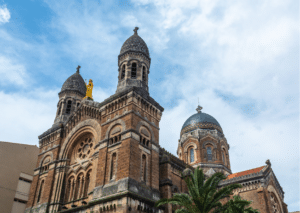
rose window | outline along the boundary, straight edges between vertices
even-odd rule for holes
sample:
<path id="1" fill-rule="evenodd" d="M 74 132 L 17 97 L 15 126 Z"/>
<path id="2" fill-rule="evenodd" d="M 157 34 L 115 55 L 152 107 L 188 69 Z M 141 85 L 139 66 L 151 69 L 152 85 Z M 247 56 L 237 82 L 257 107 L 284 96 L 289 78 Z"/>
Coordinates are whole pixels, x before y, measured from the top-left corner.
<path id="1" fill-rule="evenodd" d="M 83 138 L 85 139 L 81 141 L 78 148 L 77 153 L 78 158 L 82 159 L 82 160 L 86 158 L 90 155 L 92 147 L 93 147 L 93 142 L 92 138 Z"/>
<path id="2" fill-rule="evenodd" d="M 274 213 L 280 213 L 279 206 L 278 202 L 276 198 L 272 193 L 270 197 L 271 202 L 271 206 L 272 210 L 270 210 Z"/>

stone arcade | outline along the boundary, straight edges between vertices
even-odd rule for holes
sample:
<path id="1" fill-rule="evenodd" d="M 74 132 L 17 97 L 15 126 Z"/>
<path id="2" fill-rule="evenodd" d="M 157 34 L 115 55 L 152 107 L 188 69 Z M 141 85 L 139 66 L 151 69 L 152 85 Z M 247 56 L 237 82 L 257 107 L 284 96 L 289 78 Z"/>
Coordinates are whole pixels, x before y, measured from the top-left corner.
<path id="1" fill-rule="evenodd" d="M 59 94 L 56 117 L 53 126 L 39 137 L 39 145 L 40 151 L 27 205 L 26 213 L 59 212 L 172 212 L 172 205 L 168 205 L 164 208 L 158 209 L 154 207 L 154 203 L 161 198 L 170 198 L 173 193 L 186 193 L 187 189 L 181 173 L 185 174 L 198 166 L 202 168 L 208 177 L 216 172 L 222 172 L 228 177 L 220 186 L 237 182 L 244 187 L 233 192 L 245 199 L 253 201 L 251 205 L 262 213 L 287 213 L 287 206 L 284 202 L 284 193 L 271 167 L 271 163 L 267 161 L 265 166 L 233 174 L 230 166 L 229 147 L 221 126 L 216 119 L 202 111 L 199 105 L 196 113 L 186 120 L 182 128 L 178 145 L 178 158 L 159 146 L 159 123 L 164 109 L 149 95 L 148 82 L 151 60 L 148 48 L 144 40 L 138 35 L 136 27 L 133 35 L 126 40 L 121 49 L 118 59 L 118 84 L 116 93 L 100 103 L 89 100 L 82 100 L 85 96 L 86 91 L 85 82 L 80 74 L 79 70 L 65 81 Z"/>

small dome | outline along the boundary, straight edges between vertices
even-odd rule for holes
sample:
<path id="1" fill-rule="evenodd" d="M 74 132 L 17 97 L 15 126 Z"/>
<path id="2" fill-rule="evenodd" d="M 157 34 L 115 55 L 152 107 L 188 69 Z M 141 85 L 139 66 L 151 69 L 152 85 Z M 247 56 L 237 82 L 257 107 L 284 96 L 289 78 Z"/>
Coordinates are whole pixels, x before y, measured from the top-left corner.
<path id="1" fill-rule="evenodd" d="M 145 42 L 137 33 L 138 28 L 136 27 L 134 30 L 134 35 L 133 35 L 127 39 L 124 43 L 121 48 L 120 55 L 124 54 L 125 53 L 130 51 L 135 52 L 139 52 L 145 54 L 149 59 L 149 51 L 147 46 Z"/>
<path id="2" fill-rule="evenodd" d="M 184 133 L 189 132 L 193 130 L 198 128 L 207 129 L 215 129 L 221 132 L 222 134 L 222 129 L 220 125 L 216 119 L 210 115 L 205 113 L 201 112 L 202 107 L 199 106 L 197 109 L 198 113 L 195 114 L 189 117 L 185 122 L 182 127 L 181 131 L 181 135 Z"/>
<path id="3" fill-rule="evenodd" d="M 80 72 L 76 72 L 76 73 L 70 76 L 64 83 L 61 89 L 61 92 L 59 93 L 66 91 L 76 91 L 80 93 L 81 95 L 85 96 L 86 94 L 86 86 L 84 81 L 82 77 L 79 73 Z"/>

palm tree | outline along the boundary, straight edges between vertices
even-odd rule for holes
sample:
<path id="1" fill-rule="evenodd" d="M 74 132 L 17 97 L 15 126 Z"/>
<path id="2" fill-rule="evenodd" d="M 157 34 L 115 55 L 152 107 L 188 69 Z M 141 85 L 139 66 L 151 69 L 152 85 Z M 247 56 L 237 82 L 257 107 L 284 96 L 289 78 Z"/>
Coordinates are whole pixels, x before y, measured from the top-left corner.
<path id="1" fill-rule="evenodd" d="M 166 204 L 173 204 L 181 206 L 183 208 L 175 210 L 175 213 L 207 213 L 212 210 L 215 212 L 221 212 L 224 210 L 224 206 L 221 204 L 220 200 L 230 195 L 234 189 L 243 187 L 239 184 L 232 184 L 219 189 L 218 184 L 222 180 L 227 178 L 221 173 L 215 173 L 209 178 L 205 181 L 205 177 L 203 171 L 199 167 L 192 173 L 184 178 L 188 188 L 188 194 L 180 193 L 182 194 L 174 194 L 172 198 L 168 199 L 164 198 L 156 202 L 156 207 Z M 235 200 L 234 204 L 244 205 L 246 201 L 240 200 Z M 249 204 L 247 200 L 246 202 L 247 206 Z"/>
<path id="2" fill-rule="evenodd" d="M 250 203 L 251 205 L 251 201 L 243 200 L 238 196 L 233 196 L 233 201 L 232 199 L 230 200 L 224 205 L 224 209 L 223 213 L 237 213 L 235 212 L 242 213 L 258 213 L 260 212 L 256 209 L 254 209 L 251 207 L 246 208 Z M 239 202 L 242 201 L 244 202 Z"/>

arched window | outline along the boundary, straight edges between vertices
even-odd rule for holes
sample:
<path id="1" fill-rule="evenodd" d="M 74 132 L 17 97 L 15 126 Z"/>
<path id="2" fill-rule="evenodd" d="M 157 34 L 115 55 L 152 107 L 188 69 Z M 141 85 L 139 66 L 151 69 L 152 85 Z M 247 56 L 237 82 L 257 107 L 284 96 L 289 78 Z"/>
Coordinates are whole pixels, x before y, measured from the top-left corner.
<path id="1" fill-rule="evenodd" d="M 125 75 L 125 65 L 123 65 L 122 68 L 121 76 L 121 80 L 124 79 Z"/>
<path id="2" fill-rule="evenodd" d="M 194 148 L 190 149 L 190 163 L 194 162 L 194 149 L 192 149 Z"/>
<path id="3" fill-rule="evenodd" d="M 65 202 L 68 202 L 71 196 L 70 194 L 71 192 L 71 187 L 72 183 L 70 178 L 67 183 L 67 186 L 65 194 Z"/>
<path id="4" fill-rule="evenodd" d="M 207 147 L 207 159 L 208 161 L 212 161 L 212 152 L 211 147 Z"/>
<path id="5" fill-rule="evenodd" d="M 79 198 L 79 195 L 80 191 L 79 193 L 80 181 L 80 177 L 77 177 L 77 178 L 74 189 L 75 189 L 74 194 L 74 198 L 75 200 Z"/>
<path id="6" fill-rule="evenodd" d="M 66 114 L 70 114 L 72 103 L 72 102 L 70 99 L 67 103 Z"/>
<path id="7" fill-rule="evenodd" d="M 146 81 L 146 70 L 145 66 L 143 66 L 143 70 L 142 79 L 144 81 Z"/>
<path id="8" fill-rule="evenodd" d="M 85 182 L 84 176 L 82 175 L 79 180 L 79 187 L 78 185 L 79 188 L 78 199 L 83 197 Z"/>
<path id="9" fill-rule="evenodd" d="M 222 150 L 222 160 L 224 163 L 225 165 L 226 161 L 225 156 L 225 152 L 226 151 Z"/>
<path id="10" fill-rule="evenodd" d="M 114 153 L 112 154 L 111 163 L 111 167 L 110 176 L 110 180 L 114 179 L 115 178 L 116 166 L 116 153 Z"/>
<path id="11" fill-rule="evenodd" d="M 143 154 L 142 157 L 142 181 L 145 181 L 146 183 L 146 155 Z"/>
<path id="12" fill-rule="evenodd" d="M 41 202 L 40 201 L 41 196 L 43 189 L 44 184 L 44 180 L 42 180 L 40 185 L 37 199 L 37 203 Z"/>
<path id="13" fill-rule="evenodd" d="M 91 171 L 89 171 L 86 176 L 86 179 L 84 193 L 84 197 L 87 197 L 87 195 L 90 183 L 90 179 Z"/>
<path id="14" fill-rule="evenodd" d="M 131 74 L 131 78 L 135 79 L 136 77 L 137 68 L 137 64 L 136 63 L 132 63 Z"/>

